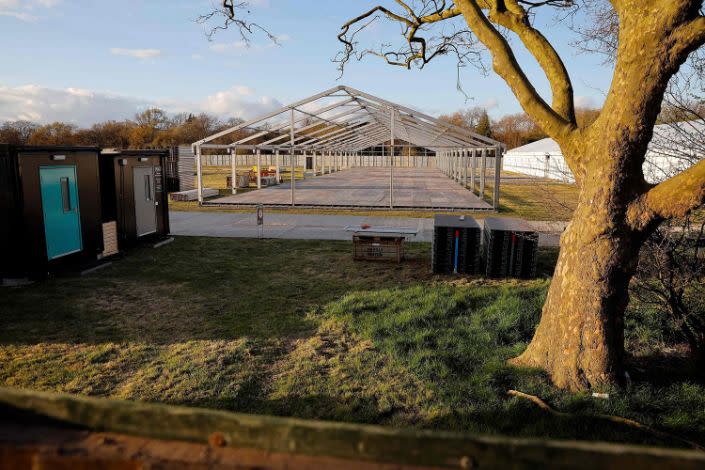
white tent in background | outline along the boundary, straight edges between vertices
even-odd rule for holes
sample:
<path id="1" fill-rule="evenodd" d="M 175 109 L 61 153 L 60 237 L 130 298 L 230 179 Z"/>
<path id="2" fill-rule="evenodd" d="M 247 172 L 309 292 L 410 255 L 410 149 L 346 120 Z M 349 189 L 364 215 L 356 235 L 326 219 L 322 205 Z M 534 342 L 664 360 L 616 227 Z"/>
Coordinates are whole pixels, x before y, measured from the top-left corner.
<path id="1" fill-rule="evenodd" d="M 504 156 L 503 161 L 503 170 L 520 173 L 533 176 L 552 179 L 567 182 L 573 182 L 573 176 L 566 164 L 561 150 L 558 144 L 552 139 L 547 138 L 507 151 Z"/>
<path id="2" fill-rule="evenodd" d="M 648 148 L 646 160 L 643 167 L 646 180 L 651 183 L 657 183 L 689 167 L 696 161 L 705 157 L 705 121 L 699 120 L 660 125 L 654 128 L 654 137 Z M 508 151 L 504 156 L 503 170 L 565 182 L 574 182 L 574 178 L 564 159 L 561 149 L 554 140 L 547 138 Z"/>

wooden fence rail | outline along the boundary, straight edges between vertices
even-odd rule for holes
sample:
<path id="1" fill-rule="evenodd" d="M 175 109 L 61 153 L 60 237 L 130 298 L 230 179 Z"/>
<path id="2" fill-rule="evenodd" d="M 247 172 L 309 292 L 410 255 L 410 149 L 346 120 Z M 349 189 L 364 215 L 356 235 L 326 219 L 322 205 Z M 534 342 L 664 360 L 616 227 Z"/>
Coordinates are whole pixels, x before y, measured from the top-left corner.
<path id="1" fill-rule="evenodd" d="M 121 401 L 0 388 L 0 429 L 11 424 L 36 423 L 37 417 L 49 420 L 51 426 L 75 426 L 94 432 L 110 432 L 135 437 L 174 441 L 171 446 L 208 445 L 240 452 L 236 458 L 249 459 L 245 468 L 442 468 L 518 469 L 531 468 L 558 468 L 585 469 L 606 468 L 638 468 L 644 470 L 662 468 L 694 469 L 705 468 L 705 453 L 691 451 L 628 445 L 471 435 L 462 433 L 429 431 L 240 414 L 220 411 Z M 0 468 L 27 450 L 0 432 Z M 57 468 L 50 465 L 40 468 Z"/>

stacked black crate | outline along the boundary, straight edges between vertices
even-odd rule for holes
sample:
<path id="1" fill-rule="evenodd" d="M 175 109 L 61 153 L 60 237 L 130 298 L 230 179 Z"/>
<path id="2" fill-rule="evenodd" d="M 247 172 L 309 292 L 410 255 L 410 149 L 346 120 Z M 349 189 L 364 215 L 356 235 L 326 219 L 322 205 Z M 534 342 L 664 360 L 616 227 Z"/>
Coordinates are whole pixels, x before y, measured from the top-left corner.
<path id="1" fill-rule="evenodd" d="M 503 218 L 488 218 L 484 220 L 483 241 L 483 250 L 486 276 L 495 278 L 510 277 L 527 279 L 536 276 L 536 260 L 538 248 L 538 234 L 525 222 L 519 219 Z"/>
<path id="2" fill-rule="evenodd" d="M 434 232 L 432 254 L 432 268 L 434 273 L 443 274 L 448 274 L 456 272 L 460 274 L 477 274 L 480 270 L 480 258 L 479 253 L 481 229 L 479 225 L 472 217 L 466 216 L 436 215 L 434 221 Z"/>

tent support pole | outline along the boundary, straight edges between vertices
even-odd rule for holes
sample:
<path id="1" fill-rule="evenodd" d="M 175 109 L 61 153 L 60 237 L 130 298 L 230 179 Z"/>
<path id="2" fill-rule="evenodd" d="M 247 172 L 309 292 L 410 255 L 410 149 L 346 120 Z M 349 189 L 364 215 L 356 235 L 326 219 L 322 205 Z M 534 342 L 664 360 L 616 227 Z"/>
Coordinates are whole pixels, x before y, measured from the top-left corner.
<path id="1" fill-rule="evenodd" d="M 199 205 L 203 204 L 203 192 L 202 169 L 202 160 L 201 149 L 200 145 L 196 145 L 195 151 L 197 176 L 197 193 Z"/>
<path id="2" fill-rule="evenodd" d="M 480 176 L 480 192 L 479 196 L 483 201 L 485 198 L 486 173 L 487 153 L 487 149 L 481 149 Z"/>
<path id="3" fill-rule="evenodd" d="M 495 148 L 495 176 L 493 196 L 493 208 L 498 212 L 500 205 L 500 189 L 501 179 L 502 157 L 502 150 L 499 146 Z"/>
<path id="4" fill-rule="evenodd" d="M 262 185 L 261 184 L 261 150 L 257 149 L 256 159 L 257 179 L 257 189 L 261 189 Z"/>
<path id="5" fill-rule="evenodd" d="M 237 156 L 237 147 L 230 149 L 231 177 L 231 193 L 235 196 L 237 193 L 237 160 L 236 162 Z"/>
<path id="6" fill-rule="evenodd" d="M 280 151 L 276 150 L 275 161 L 276 181 L 278 185 L 280 182 Z"/>
<path id="7" fill-rule="evenodd" d="M 470 179 L 471 191 L 474 195 L 475 194 L 476 182 L 476 172 L 477 166 L 476 157 L 477 149 L 472 149 L 471 154 L 471 174 Z"/>
<path id="8" fill-rule="evenodd" d="M 463 158 L 462 156 L 463 164 L 463 186 L 466 190 L 467 189 L 468 181 L 468 153 L 467 149 L 463 149 L 462 152 Z"/>
<path id="9" fill-rule="evenodd" d="M 395 110 L 392 108 L 390 108 L 391 119 L 391 123 L 390 154 L 391 158 L 390 159 L 390 209 L 393 208 L 394 200 L 394 172 L 393 161 L 395 146 Z"/>
<path id="10" fill-rule="evenodd" d="M 294 207 L 295 205 L 295 187 L 296 177 L 295 173 L 296 167 L 295 148 L 294 150 L 295 142 L 295 111 L 292 107 L 291 112 L 290 139 L 291 149 L 290 153 L 291 161 L 291 206 Z"/>

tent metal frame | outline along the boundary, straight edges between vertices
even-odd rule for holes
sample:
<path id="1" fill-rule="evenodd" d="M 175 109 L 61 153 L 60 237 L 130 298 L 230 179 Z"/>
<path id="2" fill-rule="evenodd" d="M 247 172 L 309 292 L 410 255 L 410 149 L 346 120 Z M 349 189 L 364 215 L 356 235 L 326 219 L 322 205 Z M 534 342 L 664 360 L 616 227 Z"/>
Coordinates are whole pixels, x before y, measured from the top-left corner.
<path id="1" fill-rule="evenodd" d="M 495 168 L 492 206 L 496 211 L 499 207 L 501 163 L 504 145 L 495 140 L 412 109 L 346 86 L 340 85 L 217 133 L 192 144 L 196 159 L 198 198 L 199 203 L 203 204 L 202 150 L 225 150 L 235 157 L 239 151 L 248 151 L 257 156 L 258 170 L 262 151 L 276 153 L 277 173 L 281 154 L 290 155 L 291 175 L 295 174 L 297 156 L 311 154 L 321 160 L 324 175 L 327 162 L 329 171 L 356 166 L 366 166 L 362 151 L 369 148 L 388 145 L 393 150 L 391 155 L 384 156 L 390 169 L 390 208 L 394 208 L 394 160 L 401 145 L 394 144 L 397 139 L 434 152 L 438 169 L 465 188 L 471 183 L 471 192 L 475 187 L 476 172 L 479 162 L 479 197 L 485 200 L 487 157 L 492 153 Z M 213 142 L 246 129 L 253 133 L 227 144 L 217 144 Z M 236 158 L 231 157 L 232 191 L 236 195 Z M 296 182 L 292 176 L 291 191 L 291 205 L 296 206 L 295 192 Z M 331 99 L 333 103 L 320 103 Z"/>

